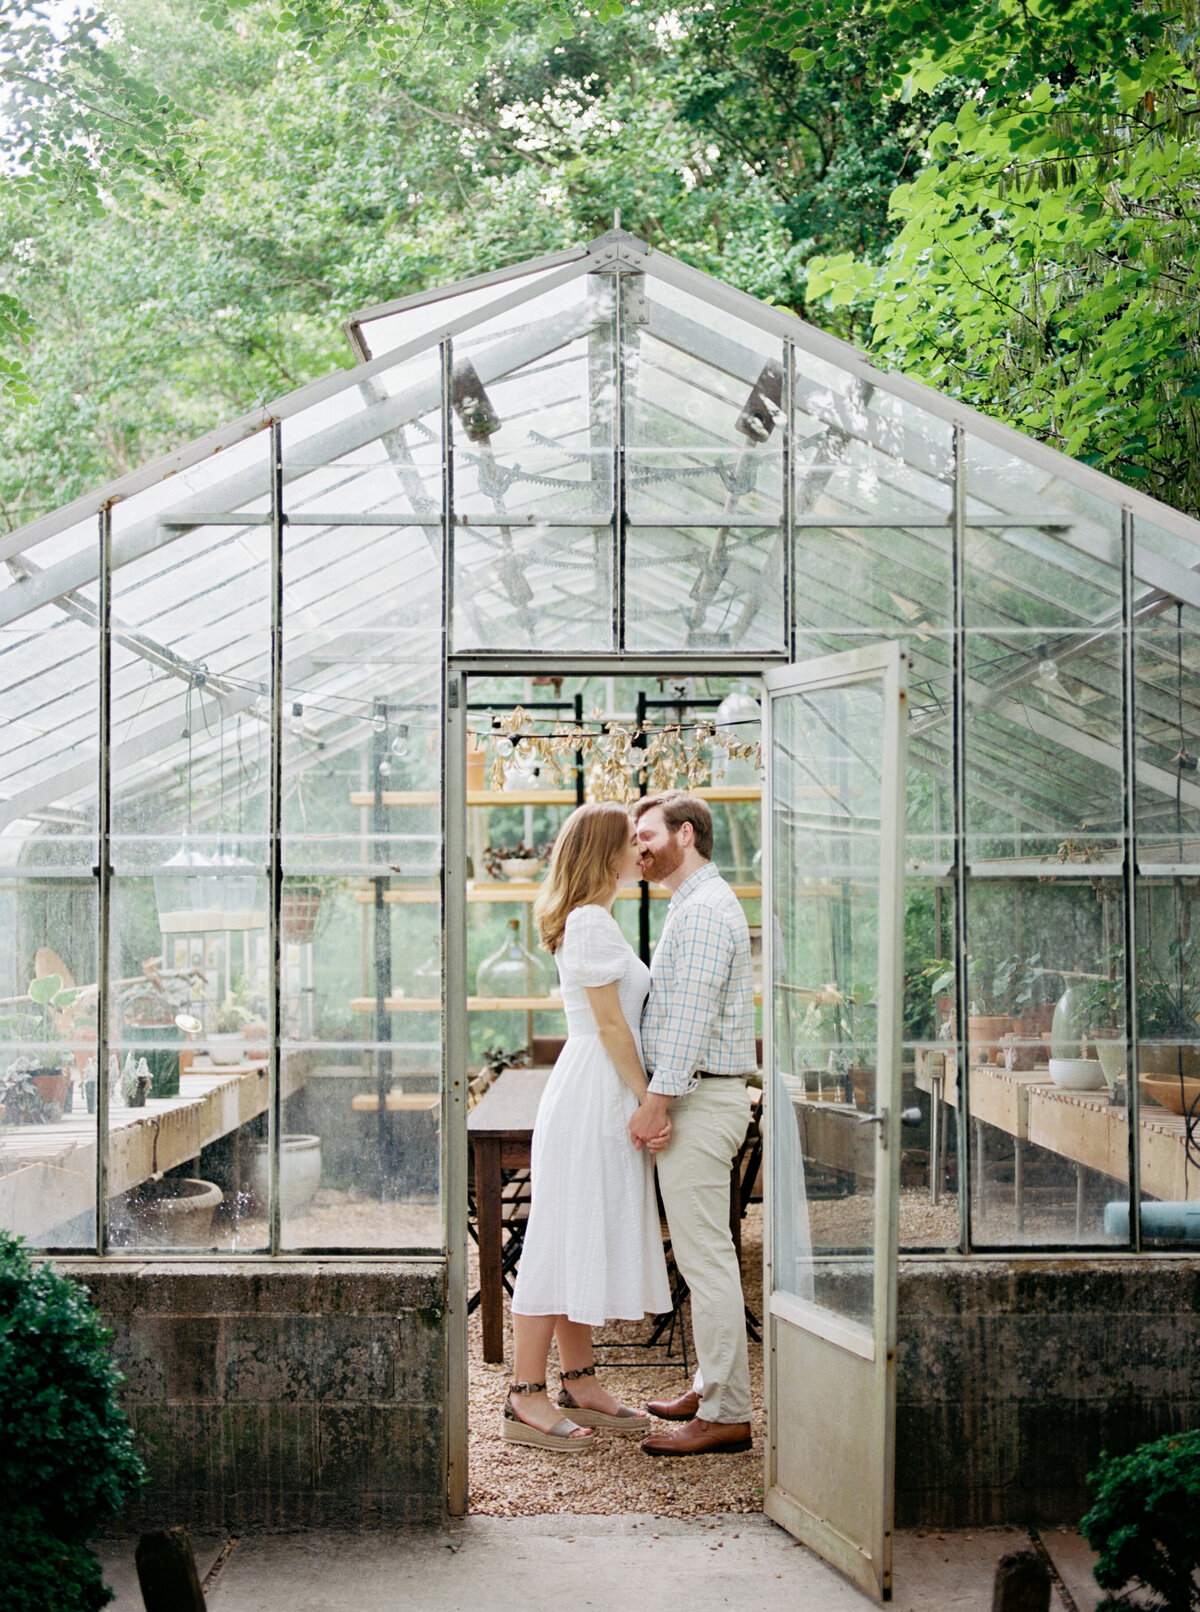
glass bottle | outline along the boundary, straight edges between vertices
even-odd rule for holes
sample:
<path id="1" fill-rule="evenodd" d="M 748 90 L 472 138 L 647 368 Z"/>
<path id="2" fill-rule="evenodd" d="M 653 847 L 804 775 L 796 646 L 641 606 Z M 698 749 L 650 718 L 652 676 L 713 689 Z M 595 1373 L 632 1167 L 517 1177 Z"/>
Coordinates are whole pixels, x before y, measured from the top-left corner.
<path id="1" fill-rule="evenodd" d="M 1082 1023 L 1083 1011 L 1086 998 L 1086 987 L 1080 983 L 1067 987 L 1055 1007 L 1052 1021 L 1050 1051 L 1051 1057 L 1057 1060 L 1079 1059 L 1081 1055 L 1080 1040 L 1085 1027 Z"/>
<path id="2" fill-rule="evenodd" d="M 520 933 L 521 919 L 508 919 L 505 941 L 501 947 L 479 965 L 476 977 L 476 994 L 481 997 L 505 998 L 544 997 L 549 994 L 549 978 L 547 966 L 522 944 Z"/>
<path id="3" fill-rule="evenodd" d="M 442 993 L 442 961 L 439 947 L 435 947 L 431 956 L 413 970 L 412 981 L 412 993 L 415 999 L 440 1001 Z"/>

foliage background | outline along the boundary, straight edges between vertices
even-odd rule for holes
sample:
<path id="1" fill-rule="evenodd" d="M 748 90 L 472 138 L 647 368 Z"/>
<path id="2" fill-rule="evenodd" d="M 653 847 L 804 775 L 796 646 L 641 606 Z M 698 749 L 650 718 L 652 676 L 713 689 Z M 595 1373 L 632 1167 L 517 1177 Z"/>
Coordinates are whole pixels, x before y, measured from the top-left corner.
<path id="1" fill-rule="evenodd" d="M 873 349 L 877 362 L 904 370 L 1193 513 L 1200 512 L 1200 172 L 1197 161 L 1197 0 L 749 0 L 742 4 L 605 0 L 570 11 L 536 0 L 220 0 L 179 8 L 160 0 L 114 0 L 67 23 L 45 0 L 0 0 L 0 85 L 12 139 L 0 177 L 0 521 L 9 530 L 236 414 L 350 360 L 338 325 L 352 309 L 588 239 L 621 220 L 649 242 Z"/>

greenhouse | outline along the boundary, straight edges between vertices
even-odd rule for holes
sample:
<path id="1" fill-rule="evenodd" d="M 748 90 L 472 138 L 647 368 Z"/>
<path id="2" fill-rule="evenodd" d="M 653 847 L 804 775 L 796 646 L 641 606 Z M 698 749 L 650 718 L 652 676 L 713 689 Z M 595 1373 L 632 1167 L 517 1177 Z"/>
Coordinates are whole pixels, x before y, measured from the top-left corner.
<path id="1" fill-rule="evenodd" d="M 551 962 L 532 945 L 531 906 L 546 845 L 576 800 L 689 783 L 713 804 L 717 858 L 761 940 L 764 1153 L 735 1185 L 765 1201 L 766 1510 L 868 1584 L 887 1590 L 892 1516 L 947 1525 L 1066 1515 L 1100 1446 L 1182 1425 L 1197 1401 L 1192 1250 L 1200 1238 L 1200 937 L 1190 933 L 1200 882 L 1200 524 L 915 382 L 878 371 L 848 346 L 615 230 L 586 246 L 359 314 L 347 328 L 355 363 L 3 539 L 0 788 L 0 1222 L 84 1273 L 123 1346 L 154 1380 L 130 1414 L 153 1448 L 152 1481 L 214 1519 L 421 1517 L 467 1506 L 467 1245 L 490 1246 L 470 1119 L 482 1071 L 549 1063 L 564 1027 Z M 650 952 L 666 903 L 647 889 L 618 904 L 630 940 Z M 267 1368 L 303 1350 L 312 1367 L 302 1404 L 272 1400 Z M 283 1453 L 246 1469 L 243 1441 L 269 1423 Z M 347 1383 L 335 1363 L 360 1345 L 373 1361 L 367 1386 Z M 1167 1399 L 1143 1372 L 1149 1337 L 1179 1391 Z M 813 1470 L 835 1431 L 845 1457 Z"/>

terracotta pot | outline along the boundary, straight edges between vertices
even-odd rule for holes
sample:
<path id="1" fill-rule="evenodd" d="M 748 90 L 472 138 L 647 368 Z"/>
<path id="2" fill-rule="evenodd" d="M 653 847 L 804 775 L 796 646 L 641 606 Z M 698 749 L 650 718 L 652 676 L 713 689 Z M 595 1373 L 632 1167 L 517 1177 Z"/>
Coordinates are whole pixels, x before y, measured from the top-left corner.
<path id="1" fill-rule="evenodd" d="M 969 1055 L 971 1062 L 978 1064 L 993 1063 L 1000 1064 L 1003 1060 L 1002 1037 L 1011 1032 L 1012 1020 L 1006 1016 L 990 1015 L 971 1015 L 967 1020 Z"/>
<path id="2" fill-rule="evenodd" d="M 70 1084 L 70 1075 L 62 1070 L 46 1068 L 29 1076 L 32 1083 L 44 1102 L 58 1104 L 60 1108 L 65 1108 L 67 1094 Z"/>
<path id="3" fill-rule="evenodd" d="M 1035 1034 L 1049 1033 L 1052 1028 L 1055 1003 L 1044 1003 L 1033 1008 L 1023 1017 L 1023 1021 L 1030 1024 L 1030 1033 Z"/>
<path id="4" fill-rule="evenodd" d="M 865 1111 L 871 1109 L 874 1103 L 875 1087 L 875 1068 L 852 1067 L 849 1072 L 849 1080 L 852 1088 L 855 1107 Z"/>

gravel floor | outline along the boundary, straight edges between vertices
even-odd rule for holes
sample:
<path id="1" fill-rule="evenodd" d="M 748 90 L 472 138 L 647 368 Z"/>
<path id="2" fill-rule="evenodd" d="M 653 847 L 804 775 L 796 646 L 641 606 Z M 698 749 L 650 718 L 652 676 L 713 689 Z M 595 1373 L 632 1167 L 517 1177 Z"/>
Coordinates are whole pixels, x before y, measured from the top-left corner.
<path id="1" fill-rule="evenodd" d="M 501 1438 L 502 1404 L 511 1369 L 511 1327 L 506 1315 L 506 1365 L 488 1365 L 482 1362 L 479 1311 L 469 1321 L 470 1510 L 475 1513 L 499 1516 L 529 1516 L 556 1512 L 606 1514 L 633 1512 L 680 1518 L 761 1511 L 762 1347 L 750 1341 L 750 1363 L 755 1435 L 754 1450 L 743 1455 L 694 1457 L 684 1461 L 654 1459 L 642 1454 L 637 1437 L 598 1435 L 598 1447 L 585 1456 L 568 1458 L 504 1444 Z M 689 1384 L 681 1363 L 665 1364 L 661 1353 L 651 1353 L 643 1364 L 604 1368 L 604 1385 L 624 1402 L 639 1408 L 647 1397 L 681 1394 Z M 762 1313 L 762 1218 L 759 1206 L 752 1206 L 743 1224 L 743 1286 L 748 1307 L 757 1319 Z M 634 1341 L 649 1334 L 651 1323 L 614 1326 L 596 1336 Z M 637 1350 L 597 1350 L 598 1361 L 615 1354 L 625 1361 L 638 1358 Z M 557 1374 L 552 1358 L 549 1382 L 556 1393 Z M 690 1315 L 683 1306 L 691 1360 Z"/>

